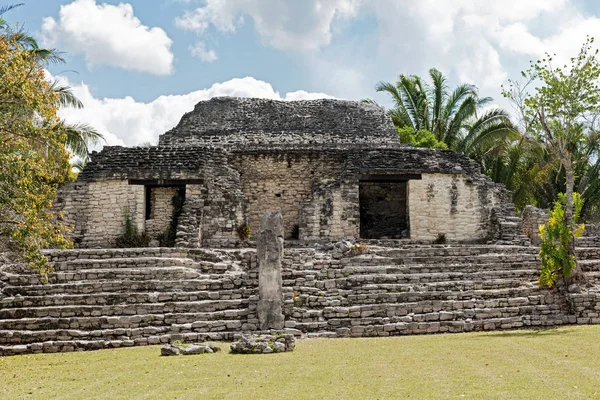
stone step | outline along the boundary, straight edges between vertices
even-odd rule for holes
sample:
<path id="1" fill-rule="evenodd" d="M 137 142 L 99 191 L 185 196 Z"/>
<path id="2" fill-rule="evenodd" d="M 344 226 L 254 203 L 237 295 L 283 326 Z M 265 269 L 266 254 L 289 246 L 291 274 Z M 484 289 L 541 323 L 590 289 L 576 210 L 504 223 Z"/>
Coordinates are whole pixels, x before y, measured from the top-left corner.
<path id="1" fill-rule="evenodd" d="M 300 324 L 318 323 L 321 329 L 328 330 L 328 327 L 349 327 L 357 325 L 367 326 L 374 324 L 422 322 L 445 321 L 458 321 L 463 320 L 478 321 L 499 318 L 507 318 L 531 315 L 541 316 L 546 315 L 561 316 L 566 314 L 558 307 L 546 305 L 532 305 L 530 306 L 463 309 L 448 311 L 437 311 L 426 313 L 421 313 L 398 315 L 388 315 L 374 311 L 365 311 L 357 316 L 350 317 L 335 313 L 331 313 L 327 316 L 318 317 L 310 316 L 295 320 Z M 301 326 L 296 329 L 302 329 Z M 291 326 L 294 324 L 287 324 Z"/>
<path id="2" fill-rule="evenodd" d="M 190 343 L 196 342 L 211 341 L 221 342 L 224 341 L 232 341 L 237 331 L 218 331 L 220 332 L 200 333 L 191 332 L 189 333 L 169 333 L 131 339 L 117 340 L 86 340 L 46 341 L 28 344 L 12 345 L 0 345 L 0 356 L 8 356 L 32 353 L 49 353 L 78 351 L 95 350 L 148 345 L 162 344 L 177 340 Z"/>
<path id="3" fill-rule="evenodd" d="M 209 276 L 198 271 L 184 267 L 149 267 L 145 268 L 109 269 L 89 269 L 73 272 L 56 272 L 48 275 L 48 280 L 51 284 L 71 282 L 112 280 L 135 281 L 144 281 L 150 279 L 172 279 L 176 278 L 183 279 L 208 279 Z M 22 285 L 35 285 L 40 283 L 38 275 L 32 275 L 14 274 L 8 276 L 8 284 L 15 286 Z"/>
<path id="4" fill-rule="evenodd" d="M 36 343 L 47 341 L 88 340 L 130 340 L 144 337 L 160 335 L 168 333 L 190 333 L 194 332 L 199 333 L 216 332 L 237 329 L 241 329 L 243 324 L 240 320 L 214 320 L 210 321 L 199 321 L 196 323 L 167 325 L 159 326 L 150 326 L 135 328 L 122 328 L 90 330 L 72 329 L 40 330 L 0 330 L 1 343 L 4 345 L 25 344 Z"/>
<path id="5" fill-rule="evenodd" d="M 126 329 L 156 326 L 167 326 L 187 324 L 194 324 L 193 328 L 201 327 L 206 322 L 221 320 L 240 320 L 249 316 L 249 309 L 233 309 L 224 311 L 189 313 L 175 313 L 134 315 L 89 317 L 74 317 L 60 318 L 52 317 L 34 318 L 6 319 L 0 320 L 0 330 L 55 330 L 74 329 L 87 330 L 110 329 L 122 328 Z"/>
<path id="6" fill-rule="evenodd" d="M 72 295 L 79 294 L 87 294 L 111 292 L 139 293 L 156 292 L 171 292 L 175 291 L 184 292 L 229 290 L 239 288 L 250 288 L 248 290 L 256 289 L 256 283 L 242 279 L 238 276 L 228 275 L 208 275 L 209 279 L 163 280 L 150 279 L 143 281 L 105 280 L 106 281 L 77 282 L 54 284 L 22 286 L 10 286 L 3 289 L 6 294 L 10 296 L 47 296 L 67 293 Z"/>
<path id="7" fill-rule="evenodd" d="M 458 273 L 465 274 L 480 274 L 502 272 L 509 273 L 513 271 L 528 270 L 537 271 L 540 266 L 538 262 L 523 262 L 519 263 L 496 264 L 474 265 L 463 264 L 433 265 L 429 264 L 401 265 L 388 265 L 384 264 L 374 265 L 352 265 L 339 269 L 317 270 L 299 270 L 285 269 L 281 272 L 284 279 L 296 279 L 300 278 L 317 279 L 321 280 L 347 277 L 355 275 L 368 274 L 383 274 L 400 275 L 423 274 L 454 274 Z"/>
<path id="8" fill-rule="evenodd" d="M 500 288 L 505 280 L 512 286 L 515 279 L 519 282 L 535 282 L 539 276 L 539 272 L 535 270 L 515 270 L 513 271 L 490 271 L 483 273 L 437 273 L 415 274 L 371 274 L 349 275 L 345 277 L 335 278 L 323 280 L 299 278 L 295 279 L 283 279 L 283 286 L 303 286 L 329 290 L 334 289 L 348 289 L 352 288 L 363 289 L 368 289 L 371 285 L 386 284 L 432 284 L 437 283 L 445 285 L 452 285 L 456 282 L 459 286 L 464 282 L 469 282 L 473 284 L 487 284 L 489 288 Z"/>
<path id="9" fill-rule="evenodd" d="M 578 259 L 579 260 L 600 260 L 600 246 L 596 247 L 576 247 L 576 248 L 575 252 Z"/>
<path id="10" fill-rule="evenodd" d="M 207 300 L 191 302 L 177 302 L 138 304 L 129 305 L 93 306 L 81 305 L 73 306 L 37 307 L 0 309 L 0 319 L 36 318 L 49 317 L 65 318 L 79 316 L 113 316 L 176 313 L 201 312 L 209 312 L 248 307 L 248 299 L 236 299 L 234 300 Z"/>
<path id="11" fill-rule="evenodd" d="M 390 264 L 400 265 L 427 264 L 435 265 L 442 264 L 451 264 L 455 265 L 459 264 L 482 265 L 504 263 L 533 262 L 539 262 L 539 258 L 537 254 L 500 254 L 491 253 L 487 254 L 479 254 L 470 256 L 466 255 L 456 256 L 431 256 L 409 257 L 387 256 L 390 260 Z M 363 258 L 350 258 L 346 265 L 363 265 Z"/>
<path id="12" fill-rule="evenodd" d="M 368 247 L 368 253 L 392 257 L 407 258 L 416 257 L 454 257 L 469 256 L 491 254 L 505 254 L 509 255 L 524 254 L 537 254 L 539 248 L 529 246 L 500 245 L 416 245 L 397 248 L 389 247 Z"/>
<path id="13" fill-rule="evenodd" d="M 538 296 L 499 298 L 483 300 L 447 301 L 420 301 L 412 303 L 391 303 L 369 304 L 351 306 L 325 307 L 319 310 L 309 310 L 305 313 L 298 309 L 293 310 L 292 317 L 296 319 L 301 319 L 314 316 L 315 311 L 318 315 L 328 319 L 335 318 L 355 318 L 378 317 L 391 317 L 434 313 L 438 312 L 455 313 L 458 311 L 481 309 L 491 310 L 532 306 L 544 305 L 545 299 L 545 295 L 536 295 Z"/>
<path id="14" fill-rule="evenodd" d="M 80 259 L 100 259 L 123 258 L 156 257 L 187 257 L 188 253 L 187 249 L 173 248 L 114 248 L 112 249 L 77 249 L 55 250 L 46 250 L 42 252 L 48 257 L 50 262 L 55 262 L 70 261 Z"/>
<path id="15" fill-rule="evenodd" d="M 478 304 L 487 300 L 498 300 L 503 301 L 509 298 L 537 296 L 543 295 L 549 300 L 544 302 L 551 302 L 555 293 L 547 289 L 541 289 L 537 287 L 519 287 L 511 288 L 488 290 L 428 291 L 414 292 L 386 292 L 362 294 L 358 294 L 350 290 L 341 290 L 329 294 L 325 292 L 308 292 L 303 290 L 295 291 L 293 304 L 298 308 L 310 307 L 312 309 L 322 309 L 326 307 L 342 306 L 347 307 L 359 305 L 395 304 L 418 303 L 425 305 L 434 305 L 439 306 L 439 302 L 474 302 Z M 286 299 L 293 296 L 286 294 Z"/>
<path id="16" fill-rule="evenodd" d="M 301 297 L 305 291 L 308 295 L 315 292 L 323 292 L 335 296 L 340 296 L 352 294 L 357 295 L 374 295 L 382 293 L 410 293 L 435 292 L 439 291 L 448 292 L 480 290 L 509 289 L 538 286 L 533 282 L 525 282 L 520 279 L 495 279 L 484 281 L 476 282 L 469 280 L 454 281 L 452 282 L 430 282 L 414 284 L 406 283 L 364 283 L 344 288 L 336 288 L 333 286 L 330 288 L 318 288 L 306 286 L 309 282 L 303 282 L 303 286 L 285 286 L 283 290 L 289 290 L 295 292 Z M 334 281 L 331 285 L 335 285 Z"/>
<path id="17" fill-rule="evenodd" d="M 131 268 L 164 267 L 169 267 L 184 266 L 193 268 L 198 264 L 190 258 L 180 257 L 140 257 L 136 258 L 121 258 L 99 259 L 81 259 L 69 261 L 56 262 L 51 264 L 56 272 L 60 272 L 77 271 L 91 269 L 104 269 Z"/>
<path id="18" fill-rule="evenodd" d="M 308 337 L 368 337 L 425 334 L 432 333 L 452 333 L 485 331 L 531 327 L 553 326 L 576 322 L 576 318 L 557 314 L 548 315 L 524 315 L 502 318 L 493 318 L 478 320 L 456 320 L 421 322 L 392 322 L 385 318 L 369 319 L 360 324 L 347 327 L 331 325 L 326 322 L 312 322 L 291 324 L 289 325 L 304 332 L 320 332 L 313 335 L 309 333 Z"/>
<path id="19" fill-rule="evenodd" d="M 156 303 L 207 300 L 224 300 L 239 299 L 244 297 L 244 292 L 241 288 L 237 290 L 219 290 L 188 292 L 158 292 L 150 293 L 128 292 L 102 292 L 91 294 L 71 294 L 44 296 L 20 296 L 8 297 L 0 300 L 0 308 L 16 308 L 71 305 L 107 305 Z"/>

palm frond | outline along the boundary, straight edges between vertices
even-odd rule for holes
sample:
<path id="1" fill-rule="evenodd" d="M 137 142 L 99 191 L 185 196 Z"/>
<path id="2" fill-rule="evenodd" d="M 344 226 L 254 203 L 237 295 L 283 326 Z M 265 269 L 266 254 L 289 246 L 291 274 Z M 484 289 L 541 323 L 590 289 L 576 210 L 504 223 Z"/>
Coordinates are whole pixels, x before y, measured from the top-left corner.
<path id="1" fill-rule="evenodd" d="M 84 106 L 82 102 L 77 98 L 73 92 L 71 87 L 59 85 L 58 82 L 55 81 L 52 85 L 54 92 L 58 94 L 59 98 L 58 101 L 58 105 L 61 107 L 82 109 Z"/>
<path id="2" fill-rule="evenodd" d="M 0 6 L 0 15 L 2 15 L 11 10 L 19 7 L 24 5 L 24 3 L 17 3 L 19 4 L 15 4 Z"/>
<path id="3" fill-rule="evenodd" d="M 77 123 L 79 124 L 65 124 L 63 128 L 66 133 L 65 147 L 75 155 L 82 159 L 87 160 L 89 156 L 89 146 L 99 144 L 106 141 L 101 133 L 97 132 L 94 128 L 87 124 Z"/>

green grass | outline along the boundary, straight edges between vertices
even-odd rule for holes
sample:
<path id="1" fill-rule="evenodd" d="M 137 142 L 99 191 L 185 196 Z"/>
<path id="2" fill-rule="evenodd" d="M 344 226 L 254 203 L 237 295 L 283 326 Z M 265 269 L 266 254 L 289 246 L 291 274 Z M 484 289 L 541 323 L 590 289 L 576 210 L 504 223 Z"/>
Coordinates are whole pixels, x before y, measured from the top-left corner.
<path id="1" fill-rule="evenodd" d="M 232 355 L 227 353 L 228 344 L 222 344 L 224 352 L 209 355 L 160 357 L 159 346 L 75 353 L 34 355 L 0 358 L 0 399 L 290 399 L 391 399 L 404 398 L 427 399 L 437 398 L 558 399 L 600 399 L 600 325 L 543 330 L 362 339 L 319 339 L 298 341 L 295 352 L 269 355 Z"/>

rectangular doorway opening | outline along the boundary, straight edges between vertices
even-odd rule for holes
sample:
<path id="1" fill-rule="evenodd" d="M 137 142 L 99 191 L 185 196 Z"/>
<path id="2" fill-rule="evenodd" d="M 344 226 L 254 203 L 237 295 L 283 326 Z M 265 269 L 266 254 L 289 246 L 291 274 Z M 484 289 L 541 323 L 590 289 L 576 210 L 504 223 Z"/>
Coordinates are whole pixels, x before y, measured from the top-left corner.
<path id="1" fill-rule="evenodd" d="M 360 237 L 364 239 L 394 239 L 409 238 L 409 232 L 407 194 L 407 181 L 396 181 L 392 182 L 378 181 L 360 181 L 359 186 L 360 222 Z"/>

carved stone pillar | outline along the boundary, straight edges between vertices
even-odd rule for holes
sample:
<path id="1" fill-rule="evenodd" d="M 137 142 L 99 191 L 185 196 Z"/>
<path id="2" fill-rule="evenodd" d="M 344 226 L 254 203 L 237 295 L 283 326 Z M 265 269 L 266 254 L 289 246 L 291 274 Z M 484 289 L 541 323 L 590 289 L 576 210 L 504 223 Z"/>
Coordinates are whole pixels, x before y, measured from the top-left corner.
<path id="1" fill-rule="evenodd" d="M 257 309 L 260 330 L 277 329 L 283 329 L 284 325 L 284 317 L 282 311 L 282 280 L 281 269 L 283 254 L 283 240 L 284 232 L 282 215 L 277 211 L 269 211 L 262 217 L 260 227 L 257 243 L 257 254 L 259 269 L 259 299 Z"/>

